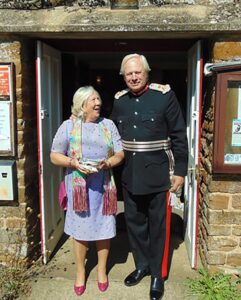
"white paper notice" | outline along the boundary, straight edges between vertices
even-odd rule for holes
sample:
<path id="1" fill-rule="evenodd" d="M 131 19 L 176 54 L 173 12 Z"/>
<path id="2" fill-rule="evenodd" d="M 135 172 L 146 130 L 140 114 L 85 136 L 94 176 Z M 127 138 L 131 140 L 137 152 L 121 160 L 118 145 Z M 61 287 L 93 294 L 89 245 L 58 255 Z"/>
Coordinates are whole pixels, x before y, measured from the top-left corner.
<path id="1" fill-rule="evenodd" d="M 241 154 L 233 154 L 229 153 L 231 154 L 227 153 L 229 154 L 225 154 L 224 159 L 224 164 L 241 164 Z"/>
<path id="2" fill-rule="evenodd" d="M 232 126 L 232 138 L 231 145 L 234 146 L 241 146 L 241 119 L 233 119 Z"/>
<path id="3" fill-rule="evenodd" d="M 11 137 L 10 118 L 10 104 L 11 103 L 3 101 L 5 102 L 0 101 L 0 151 L 11 151 Z"/>

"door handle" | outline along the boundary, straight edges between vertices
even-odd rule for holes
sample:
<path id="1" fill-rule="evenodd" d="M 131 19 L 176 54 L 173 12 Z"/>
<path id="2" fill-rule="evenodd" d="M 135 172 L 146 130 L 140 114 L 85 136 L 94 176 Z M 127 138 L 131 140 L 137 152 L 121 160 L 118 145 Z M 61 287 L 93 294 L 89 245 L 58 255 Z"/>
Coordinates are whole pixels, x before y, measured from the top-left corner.
<path id="1" fill-rule="evenodd" d="M 49 113 L 48 113 L 47 109 L 41 109 L 40 114 L 41 119 L 45 119 L 45 117 L 49 117 Z"/>
<path id="2" fill-rule="evenodd" d="M 192 167 L 188 168 L 188 171 L 194 171 L 196 181 L 200 175 L 200 171 L 203 171 L 205 169 L 201 167 L 199 169 L 197 165 L 194 167 Z"/>
<path id="3" fill-rule="evenodd" d="M 196 170 L 196 167 L 192 167 L 187 169 L 189 170 L 187 171 L 191 171 Z"/>

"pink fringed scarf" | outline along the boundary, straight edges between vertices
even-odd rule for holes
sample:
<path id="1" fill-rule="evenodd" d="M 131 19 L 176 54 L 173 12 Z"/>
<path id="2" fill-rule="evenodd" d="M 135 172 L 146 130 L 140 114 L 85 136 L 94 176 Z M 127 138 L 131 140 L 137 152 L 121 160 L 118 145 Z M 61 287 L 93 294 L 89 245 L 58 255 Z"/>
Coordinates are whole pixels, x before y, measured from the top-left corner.
<path id="1" fill-rule="evenodd" d="M 113 174 L 112 170 L 111 169 L 105 171 L 105 182 L 104 186 L 103 203 L 103 212 L 102 210 L 103 215 L 109 215 L 116 214 L 117 212 L 117 192 Z"/>
<path id="2" fill-rule="evenodd" d="M 72 175 L 72 183 L 73 189 L 72 193 L 73 201 L 73 210 L 77 212 L 84 212 L 88 211 L 89 208 L 88 203 L 88 194 L 86 188 L 86 175 L 78 170 L 73 170 Z M 70 140 L 70 154 L 72 158 L 77 158 L 80 162 L 82 158 L 82 121 L 81 119 L 77 119 L 74 123 L 73 129 L 71 133 Z"/>
<path id="3" fill-rule="evenodd" d="M 86 175 L 78 170 L 74 170 L 72 175 L 73 193 L 73 207 L 74 211 L 79 212 L 87 212 L 89 209 L 88 201 L 89 202 L 87 189 L 86 186 Z M 113 175 L 111 168 L 110 170 L 104 170 L 104 179 L 103 208 L 102 215 L 109 215 L 117 213 L 117 193 Z M 76 158 L 81 162 L 82 156 L 82 119 L 77 119 L 74 124 L 74 127 L 71 133 L 70 140 L 70 153 L 71 157 Z M 113 143 L 110 131 L 100 122 L 100 126 L 103 139 L 106 144 L 108 148 L 107 157 L 108 158 L 113 155 Z"/>

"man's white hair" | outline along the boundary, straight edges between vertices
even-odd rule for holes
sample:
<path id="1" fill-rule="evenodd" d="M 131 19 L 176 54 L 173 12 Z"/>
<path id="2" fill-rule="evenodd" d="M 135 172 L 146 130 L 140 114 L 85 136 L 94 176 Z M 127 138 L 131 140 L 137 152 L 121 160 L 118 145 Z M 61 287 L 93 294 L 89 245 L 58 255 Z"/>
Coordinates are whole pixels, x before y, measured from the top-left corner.
<path id="1" fill-rule="evenodd" d="M 129 60 L 133 58 L 139 58 L 141 61 L 143 65 L 145 71 L 147 72 L 151 71 L 151 70 L 147 61 L 146 57 L 143 55 L 138 54 L 134 53 L 135 54 L 130 54 L 125 56 L 122 61 L 120 71 L 120 75 L 124 75 L 125 65 L 127 62 Z"/>

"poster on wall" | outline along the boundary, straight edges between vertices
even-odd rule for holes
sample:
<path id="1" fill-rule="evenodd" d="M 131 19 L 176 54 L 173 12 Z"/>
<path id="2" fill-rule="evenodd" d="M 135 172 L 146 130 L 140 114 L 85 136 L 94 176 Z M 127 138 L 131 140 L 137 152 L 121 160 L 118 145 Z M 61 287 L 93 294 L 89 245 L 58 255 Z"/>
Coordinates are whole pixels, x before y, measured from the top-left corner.
<path id="1" fill-rule="evenodd" d="M 10 66 L 8 65 L 0 65 L 0 101 L 10 101 L 10 88 L 11 90 L 10 83 L 10 79 L 11 73 Z"/>
<path id="2" fill-rule="evenodd" d="M 14 127 L 14 105 L 13 100 L 14 102 L 13 91 L 13 63 L 0 63 L 0 156 L 14 156 L 14 147 L 15 143 L 14 134 L 15 132 Z"/>
<path id="3" fill-rule="evenodd" d="M 231 141 L 232 146 L 237 147 L 241 146 L 241 119 L 233 119 L 232 124 L 232 143 Z"/>

